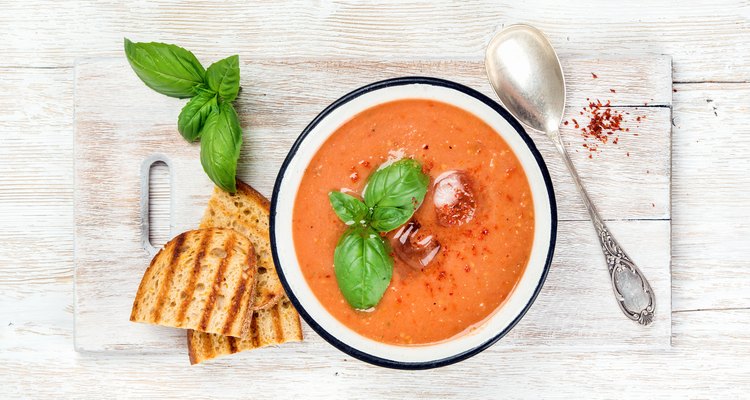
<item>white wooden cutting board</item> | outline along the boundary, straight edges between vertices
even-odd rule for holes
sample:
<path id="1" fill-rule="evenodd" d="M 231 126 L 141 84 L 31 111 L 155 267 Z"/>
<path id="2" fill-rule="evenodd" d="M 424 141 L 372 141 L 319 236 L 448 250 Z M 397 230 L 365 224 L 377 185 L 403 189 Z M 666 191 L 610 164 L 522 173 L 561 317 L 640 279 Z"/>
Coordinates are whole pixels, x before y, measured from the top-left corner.
<path id="1" fill-rule="evenodd" d="M 642 327 L 625 318 L 614 301 L 605 264 L 595 233 L 569 176 L 549 139 L 537 132 L 530 133 L 550 169 L 556 194 L 560 221 L 555 256 L 545 287 L 526 316 L 495 348 L 512 350 L 521 347 L 588 350 L 669 348 L 671 331 L 670 234 L 671 220 L 670 205 L 672 76 L 671 57 L 613 56 L 609 57 L 562 56 L 568 87 L 567 119 L 577 117 L 587 98 L 609 100 L 620 110 L 629 112 L 626 125 L 634 135 L 622 134 L 618 145 L 601 145 L 601 152 L 589 159 L 579 132 L 571 124 L 562 128 L 563 137 L 596 205 L 625 249 L 647 276 L 656 294 L 656 316 L 652 326 Z M 142 244 L 141 170 L 144 160 L 156 153 L 169 157 L 172 177 L 171 192 L 171 234 L 196 228 L 213 186 L 201 170 L 198 145 L 187 144 L 176 130 L 177 115 L 185 101 L 168 98 L 151 91 L 140 82 L 123 58 L 82 60 L 76 65 L 75 110 L 75 259 L 75 344 L 78 351 L 185 352 L 184 331 L 128 322 L 132 300 L 141 277 L 150 259 Z M 237 104 L 245 136 L 238 176 L 269 196 L 279 166 L 297 135 L 320 110 L 342 95 L 362 85 L 385 78 L 410 75 L 434 76 L 457 81 L 495 98 L 485 78 L 483 63 L 466 61 L 425 61 L 391 62 L 299 60 L 250 61 L 246 56 L 241 65 L 242 91 Z M 293 345 L 286 352 L 260 351 L 246 357 L 342 357 L 305 325 L 305 342 Z"/>

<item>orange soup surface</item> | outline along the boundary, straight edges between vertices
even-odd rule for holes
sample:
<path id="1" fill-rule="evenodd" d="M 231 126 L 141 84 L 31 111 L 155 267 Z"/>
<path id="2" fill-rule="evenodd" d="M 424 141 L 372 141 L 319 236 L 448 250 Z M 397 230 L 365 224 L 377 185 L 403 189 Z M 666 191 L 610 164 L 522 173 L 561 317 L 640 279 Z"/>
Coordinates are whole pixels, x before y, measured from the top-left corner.
<path id="1" fill-rule="evenodd" d="M 534 225 L 533 201 L 525 173 L 513 151 L 493 129 L 473 114 L 445 103 L 411 98 L 387 103 L 365 110 L 340 127 L 319 149 L 306 169 L 295 202 L 293 214 L 293 236 L 297 257 L 306 280 L 323 306 L 342 323 L 362 335 L 380 342 L 399 345 L 426 344 L 445 340 L 471 329 L 498 309 L 514 289 L 525 269 L 532 248 Z M 372 310 L 360 311 L 352 308 L 340 292 L 334 271 L 333 252 L 346 226 L 338 219 L 328 200 L 328 192 L 347 189 L 361 195 L 369 175 L 384 162 L 399 156 L 411 157 L 421 162 L 431 181 L 423 203 L 413 216 L 425 232 L 430 232 L 440 243 L 441 249 L 427 267 L 415 269 L 393 253 L 394 263 L 393 277 L 381 301 Z M 470 179 L 475 208 L 473 218 L 464 224 L 447 226 L 439 223 L 433 199 L 435 179 L 447 171 L 461 171 Z"/>

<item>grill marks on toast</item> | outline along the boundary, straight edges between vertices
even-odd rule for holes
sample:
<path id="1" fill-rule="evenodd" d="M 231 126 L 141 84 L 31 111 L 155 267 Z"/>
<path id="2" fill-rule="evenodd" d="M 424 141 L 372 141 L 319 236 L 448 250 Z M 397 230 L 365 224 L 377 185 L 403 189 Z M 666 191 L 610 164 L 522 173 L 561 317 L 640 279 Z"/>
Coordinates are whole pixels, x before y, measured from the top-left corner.
<path id="1" fill-rule="evenodd" d="M 161 284 L 156 301 L 156 307 L 153 308 L 152 313 L 152 319 L 155 323 L 159 323 L 161 320 L 161 312 L 164 306 L 166 295 L 171 286 L 175 269 L 179 258 L 181 249 L 187 235 L 181 234 L 175 238 L 171 248 L 169 264 L 161 280 Z M 154 266 L 154 262 L 158 257 L 158 253 L 152 262 L 152 263 L 149 269 Z"/>
<path id="2" fill-rule="evenodd" d="M 194 297 L 196 281 L 200 273 L 202 263 L 206 253 L 206 246 L 210 241 L 213 235 L 213 232 L 209 232 L 204 234 L 200 241 L 198 253 L 194 261 L 192 270 L 189 277 L 188 285 L 180 296 L 184 296 L 184 300 L 181 304 L 177 319 L 180 322 L 184 322 L 186 312 Z"/>
<path id="3" fill-rule="evenodd" d="M 211 285 L 211 291 L 209 295 L 200 321 L 198 330 L 202 331 L 206 331 L 208 323 L 213 313 L 216 301 L 217 293 L 221 288 L 222 282 L 227 265 L 228 260 L 233 256 L 233 252 L 235 240 L 235 236 L 234 235 L 225 241 L 224 250 L 226 256 L 221 261 L 218 269 L 213 280 L 213 285 Z M 244 284 L 239 285 L 244 289 Z"/>
<path id="4" fill-rule="evenodd" d="M 172 240 L 157 254 L 144 275 L 138 290 L 131 315 L 131 321 L 150 323 L 179 328 L 202 330 L 206 332 L 240 337 L 249 336 L 249 332 L 244 327 L 249 325 L 252 315 L 252 305 L 257 269 L 253 247 L 249 240 L 231 229 L 212 228 L 185 232 Z"/>
<path id="5" fill-rule="evenodd" d="M 274 333 L 277 338 L 282 342 L 284 338 L 284 333 L 281 326 L 281 317 L 280 312 L 278 307 L 272 307 L 271 310 L 272 321 L 274 329 Z"/>
<path id="6" fill-rule="evenodd" d="M 258 313 L 255 313 L 251 322 L 251 330 L 253 333 L 251 337 L 251 347 L 254 348 L 260 347 L 259 346 L 258 321 Z"/>
<path id="7" fill-rule="evenodd" d="M 208 334 L 195 331 L 188 331 L 187 337 L 190 360 L 191 364 L 196 364 L 216 357 L 269 346 L 279 345 L 288 342 L 302 341 L 302 333 L 297 314 L 288 299 L 284 298 L 280 302 L 269 309 L 255 311 L 251 322 L 252 334 L 249 338 L 243 339 L 213 334 Z"/>
<path id="8" fill-rule="evenodd" d="M 237 181 L 237 194 L 231 195 L 216 188 L 209 202 L 207 209 L 201 222 L 201 228 L 220 227 L 231 228 L 250 240 L 256 252 L 258 264 L 258 271 L 252 315 L 246 316 L 244 332 L 249 334 L 241 339 L 228 336 L 191 331 L 187 332 L 188 346 L 191 364 L 195 364 L 212 358 L 257 348 L 302 340 L 302 331 L 299 316 L 285 295 L 276 271 L 271 253 L 269 236 L 270 204 L 262 195 L 243 182 Z"/>
<path id="9" fill-rule="evenodd" d="M 243 278 L 234 294 L 232 295 L 231 304 L 226 320 L 222 329 L 222 333 L 225 334 L 230 331 L 236 317 L 240 310 L 241 305 L 242 295 L 247 287 L 253 287 L 255 276 L 257 275 L 243 274 Z M 249 265 L 252 261 L 251 258 L 255 254 L 249 252 L 244 263 Z M 252 310 L 248 307 L 247 313 L 251 313 L 250 317 L 252 317 Z M 230 341 L 234 339 L 230 337 Z M 254 281 L 249 281 L 251 279 Z"/>
<path id="10" fill-rule="evenodd" d="M 285 295 L 276 271 L 271 252 L 269 236 L 269 226 L 270 202 L 253 188 L 238 179 L 237 184 L 237 193 L 233 195 L 216 188 L 200 224 L 201 228 L 207 228 L 212 227 L 233 229 L 249 239 L 253 242 L 256 252 L 258 268 L 258 278 L 257 291 L 253 305 L 254 309 L 269 308 L 278 302 Z"/>

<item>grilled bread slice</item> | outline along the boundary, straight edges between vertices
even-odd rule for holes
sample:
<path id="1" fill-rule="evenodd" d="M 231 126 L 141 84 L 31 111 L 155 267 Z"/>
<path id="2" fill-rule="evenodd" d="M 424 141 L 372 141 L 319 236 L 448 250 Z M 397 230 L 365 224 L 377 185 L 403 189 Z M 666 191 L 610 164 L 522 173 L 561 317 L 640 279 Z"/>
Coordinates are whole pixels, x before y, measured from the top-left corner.
<path id="1" fill-rule="evenodd" d="M 233 226 L 239 231 L 246 233 L 256 249 L 266 249 L 265 257 L 258 251 L 260 257 L 259 268 L 266 268 L 266 274 L 259 274 L 258 291 L 275 298 L 265 302 L 254 312 L 251 324 L 252 337 L 244 340 L 192 331 L 188 331 L 188 346 L 191 364 L 197 363 L 220 356 L 271 345 L 302 340 L 302 332 L 299 315 L 286 297 L 279 281 L 271 255 L 268 227 L 270 215 L 268 200 L 244 182 L 237 180 L 237 194 L 230 195 L 220 190 L 215 190 L 200 226 L 209 227 L 215 223 L 219 226 Z"/>
<path id="2" fill-rule="evenodd" d="M 251 327 L 252 335 L 250 339 L 241 339 L 229 336 L 203 333 L 189 330 L 187 335 L 189 355 L 191 364 L 195 364 L 221 356 L 268 346 L 279 345 L 288 342 L 298 342 L 302 340 L 302 333 L 298 315 L 287 298 L 283 297 L 279 302 L 270 308 L 254 311 Z"/>
<path id="3" fill-rule="evenodd" d="M 230 194 L 216 187 L 214 191 L 200 225 L 201 228 L 232 228 L 251 240 L 255 247 L 258 266 L 258 282 L 256 295 L 253 308 L 258 309 L 268 308 L 274 305 L 285 295 L 276 271 L 272 256 L 269 237 L 269 223 L 270 205 L 268 200 L 254 189 L 238 179 L 236 194 Z"/>
<path id="4" fill-rule="evenodd" d="M 185 232 L 172 239 L 153 259 L 145 273 L 139 286 L 130 317 L 131 321 L 148 323 L 244 338 L 251 338 L 252 308 L 257 269 L 255 253 L 251 242 L 245 237 L 230 229 L 203 229 Z"/>

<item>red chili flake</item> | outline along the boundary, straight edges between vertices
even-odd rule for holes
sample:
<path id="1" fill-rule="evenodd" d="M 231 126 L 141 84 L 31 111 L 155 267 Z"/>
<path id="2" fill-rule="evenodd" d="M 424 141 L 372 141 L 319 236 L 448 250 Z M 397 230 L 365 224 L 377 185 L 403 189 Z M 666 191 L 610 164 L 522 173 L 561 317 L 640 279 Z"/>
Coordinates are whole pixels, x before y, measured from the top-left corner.
<path id="1" fill-rule="evenodd" d="M 425 144 L 421 147 L 425 150 L 428 150 L 429 149 L 429 145 L 427 144 Z"/>
<path id="2" fill-rule="evenodd" d="M 570 119 L 575 123 L 575 127 L 581 130 L 582 135 L 584 139 L 583 147 L 587 148 L 590 152 L 589 157 L 592 158 L 592 152 L 598 152 L 598 146 L 604 144 L 611 143 L 615 144 L 619 143 L 619 132 L 629 130 L 621 126 L 627 112 L 620 112 L 612 108 L 610 99 L 603 103 L 598 98 L 594 101 L 587 97 L 588 105 L 583 107 L 582 113 L 590 120 L 582 126 L 574 119 Z M 615 89 L 609 89 L 614 93 Z"/>
<path id="3" fill-rule="evenodd" d="M 446 204 L 438 208 L 438 212 L 440 223 L 444 225 L 453 226 L 462 224 L 473 215 L 476 205 L 472 192 L 462 191 L 455 192 L 455 202 L 450 204 Z"/>
<path id="4" fill-rule="evenodd" d="M 468 273 L 469 271 L 470 273 L 471 268 L 468 264 L 466 266 L 465 264 L 464 271 Z"/>
<path id="5" fill-rule="evenodd" d="M 610 89 L 611 94 L 612 93 L 616 93 L 616 90 L 614 89 Z"/>
<path id="6" fill-rule="evenodd" d="M 628 153 L 627 151 L 626 156 L 629 157 L 630 155 L 629 151 Z"/>
<path id="7" fill-rule="evenodd" d="M 567 120 L 562 123 L 567 126 L 569 123 Z"/>
<path id="8" fill-rule="evenodd" d="M 572 121 L 574 124 L 576 129 L 580 128 L 579 127 L 579 125 L 576 119 L 573 118 Z"/>
<path id="9" fill-rule="evenodd" d="M 357 172 L 353 172 L 349 177 L 352 182 L 357 182 L 359 179 L 359 174 Z"/>
<path id="10" fill-rule="evenodd" d="M 438 280 L 442 280 L 446 278 L 446 272 L 444 271 L 440 271 L 438 275 Z"/>
<path id="11" fill-rule="evenodd" d="M 591 74 L 593 78 L 593 79 L 597 79 L 598 77 L 596 74 L 592 72 Z"/>
<path id="12" fill-rule="evenodd" d="M 362 167 L 369 168 L 370 166 L 370 162 L 366 160 L 360 160 L 359 163 L 359 165 L 364 166 Z"/>
<path id="13" fill-rule="evenodd" d="M 481 231 L 482 235 L 487 235 L 489 232 L 487 228 L 485 228 Z"/>
<path id="14" fill-rule="evenodd" d="M 638 116 L 636 119 L 636 121 L 640 122 L 641 120 L 641 116 Z"/>

